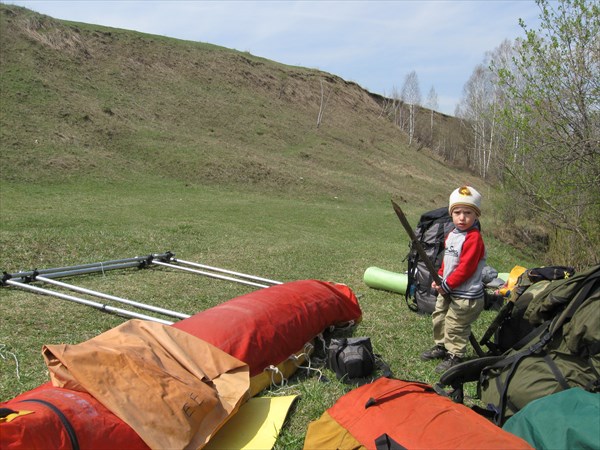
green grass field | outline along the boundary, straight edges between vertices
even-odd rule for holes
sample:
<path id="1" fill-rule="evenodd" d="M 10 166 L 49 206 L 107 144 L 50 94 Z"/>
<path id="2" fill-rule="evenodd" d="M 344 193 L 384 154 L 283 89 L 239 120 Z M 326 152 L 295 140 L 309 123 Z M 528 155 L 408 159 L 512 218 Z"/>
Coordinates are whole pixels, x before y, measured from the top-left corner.
<path id="1" fill-rule="evenodd" d="M 535 259 L 499 241 L 510 234 L 494 207 L 504 200 L 493 187 L 469 173 L 448 165 L 429 149 L 409 145 L 407 135 L 382 114 L 382 100 L 356 85 L 320 71 L 285 65 L 221 47 L 86 24 L 60 21 L 9 5 L 0 5 L 0 37 L 2 44 L 0 71 L 0 155 L 0 269 L 7 273 L 101 262 L 170 251 L 181 259 L 286 282 L 307 278 L 347 284 L 359 297 L 364 318 L 352 334 L 371 337 L 375 350 L 390 366 L 396 377 L 435 383 L 434 362 L 421 362 L 418 355 L 432 344 L 430 318 L 410 312 L 401 295 L 368 288 L 363 281 L 365 269 L 374 266 L 397 272 L 406 271 L 407 237 L 389 202 L 397 200 L 414 226 L 420 214 L 446 204 L 450 191 L 469 182 L 484 194 L 482 222 L 490 266 L 507 273 L 515 265 L 535 265 Z M 9 287 L 0 287 L 0 400 L 8 400 L 49 380 L 40 350 L 44 344 L 78 344 L 128 320 L 90 307 Z M 194 314 L 252 290 L 240 284 L 154 266 L 143 270 L 129 269 L 62 280 L 98 291 L 190 314 Z M 299 394 L 276 448 L 301 449 L 307 426 L 349 389 L 326 370 L 327 383 L 301 369 L 284 388 L 273 389 L 264 395 Z M 460 146 L 461 123 L 439 113 L 435 119 L 445 145 Z M 321 82 L 333 91 L 320 128 L 314 125 L 319 110 Z M 474 331 L 480 336 L 496 313 L 484 312 Z"/>
<path id="2" fill-rule="evenodd" d="M 434 363 L 420 362 L 419 353 L 431 344 L 429 318 L 409 311 L 401 295 L 368 288 L 362 280 L 367 267 L 375 266 L 398 272 L 405 271 L 408 240 L 386 197 L 372 202 L 330 197 L 302 199 L 273 195 L 154 182 L 145 184 L 97 184 L 28 186 L 3 184 L 0 269 L 7 272 L 84 264 L 172 251 L 181 259 L 282 281 L 314 278 L 347 284 L 359 297 L 364 319 L 353 332 L 354 336 L 370 336 L 375 348 L 399 378 L 435 383 Z M 126 319 L 54 297 L 38 295 L 12 287 L 1 287 L 0 311 L 2 326 L 0 334 L 1 356 L 0 392 L 3 401 L 49 380 L 40 352 L 42 344 L 82 342 L 121 323 Z M 64 281 L 121 297 L 192 314 L 255 289 L 240 284 L 154 266 L 147 269 L 126 269 L 91 275 L 82 275 Z M 319 381 L 315 371 L 308 375 L 302 369 L 286 386 L 263 395 L 299 395 L 278 442 L 278 448 L 301 448 L 306 427 L 350 387 L 337 382 L 331 372 L 324 370 L 329 382 Z M 507 271 L 516 263 L 523 263 L 517 256 L 489 239 L 490 263 L 500 271 Z M 495 313 L 486 312 L 476 326 L 480 336 Z M 408 206 L 411 221 L 416 224 L 416 208 Z"/>

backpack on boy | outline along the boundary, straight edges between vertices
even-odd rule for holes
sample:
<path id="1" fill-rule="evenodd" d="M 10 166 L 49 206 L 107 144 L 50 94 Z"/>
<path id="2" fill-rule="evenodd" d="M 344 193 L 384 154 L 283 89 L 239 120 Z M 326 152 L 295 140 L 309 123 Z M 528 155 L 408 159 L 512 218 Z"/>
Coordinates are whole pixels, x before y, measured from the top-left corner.
<path id="1" fill-rule="evenodd" d="M 431 288 L 433 278 L 429 272 L 424 261 L 420 257 L 414 244 L 411 243 L 409 252 L 406 258 L 408 262 L 407 277 L 406 301 L 409 308 L 414 311 L 423 314 L 430 314 L 434 312 L 438 292 Z M 441 266 L 443 258 L 445 237 L 453 229 L 453 223 L 446 206 L 422 214 L 415 230 L 415 236 L 437 271 Z"/>

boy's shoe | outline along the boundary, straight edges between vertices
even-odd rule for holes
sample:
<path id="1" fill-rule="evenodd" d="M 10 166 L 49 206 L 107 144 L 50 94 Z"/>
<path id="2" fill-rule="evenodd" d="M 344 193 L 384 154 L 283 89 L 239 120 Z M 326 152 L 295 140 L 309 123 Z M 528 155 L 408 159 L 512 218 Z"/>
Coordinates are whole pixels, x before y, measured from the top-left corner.
<path id="1" fill-rule="evenodd" d="M 421 354 L 421 360 L 425 360 L 442 359 L 447 355 L 447 351 L 445 347 L 442 345 L 435 345 L 435 346 L 430 349 L 431 350 L 426 351 Z"/>
<path id="2" fill-rule="evenodd" d="M 435 371 L 438 373 L 443 373 L 445 372 L 452 367 L 462 362 L 464 360 L 463 359 L 451 353 L 447 353 L 447 354 L 442 362 L 436 366 Z"/>

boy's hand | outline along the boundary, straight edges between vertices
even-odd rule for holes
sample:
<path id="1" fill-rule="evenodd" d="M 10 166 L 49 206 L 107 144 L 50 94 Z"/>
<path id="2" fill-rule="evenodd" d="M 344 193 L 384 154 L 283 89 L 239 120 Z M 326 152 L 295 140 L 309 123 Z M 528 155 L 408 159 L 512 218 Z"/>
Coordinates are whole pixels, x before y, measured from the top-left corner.
<path id="1" fill-rule="evenodd" d="M 434 290 L 435 290 L 440 294 L 442 295 L 446 293 L 441 286 L 440 286 L 434 281 L 431 286 Z"/>

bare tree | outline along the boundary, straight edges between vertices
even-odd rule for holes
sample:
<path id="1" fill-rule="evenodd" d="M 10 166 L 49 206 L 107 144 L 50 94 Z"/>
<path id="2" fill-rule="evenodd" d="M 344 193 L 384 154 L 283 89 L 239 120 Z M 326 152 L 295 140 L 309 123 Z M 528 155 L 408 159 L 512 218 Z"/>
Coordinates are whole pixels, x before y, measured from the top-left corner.
<path id="1" fill-rule="evenodd" d="M 459 105 L 459 116 L 471 130 L 472 140 L 468 148 L 469 156 L 468 160 L 471 167 L 477 170 L 482 177 L 486 178 L 491 156 L 491 142 L 493 138 L 493 117 L 491 112 L 494 108 L 495 98 L 491 72 L 484 64 L 479 64 L 474 70 L 470 78 L 463 88 L 463 97 Z"/>
<path id="2" fill-rule="evenodd" d="M 509 97 L 499 81 L 498 70 L 505 71 L 510 71 L 514 66 L 512 62 L 516 54 L 515 46 L 507 39 L 493 51 L 486 54 L 483 62 L 476 66 L 470 78 L 463 88 L 463 96 L 455 114 L 463 120 L 463 125 L 470 129 L 471 139 L 467 147 L 469 167 L 478 172 L 483 178 L 489 178 L 492 168 L 497 170 L 499 147 L 507 145 L 498 134 L 499 111 L 509 103 Z M 494 174 L 498 176 L 499 171 L 494 169 Z"/>
<path id="3" fill-rule="evenodd" d="M 434 112 L 439 108 L 437 91 L 436 93 L 434 86 L 432 86 L 429 91 L 426 105 L 430 110 L 430 139 L 433 143 L 433 138 L 434 116 Z"/>
<path id="4" fill-rule="evenodd" d="M 317 128 L 319 128 L 322 122 L 324 112 L 328 101 L 331 94 L 333 90 L 333 87 L 330 87 L 328 92 L 326 96 L 325 94 L 325 90 L 323 81 L 321 78 L 320 82 L 321 92 L 320 101 L 320 105 L 317 120 Z"/>
<path id="5" fill-rule="evenodd" d="M 381 111 L 379 117 L 385 116 L 386 117 L 390 117 L 392 114 L 394 107 L 394 100 L 386 95 L 386 94 L 385 90 L 382 95 L 383 99 L 381 106 Z"/>
<path id="6" fill-rule="evenodd" d="M 421 96 L 418 77 L 415 71 L 411 71 L 406 77 L 401 92 L 401 97 L 408 106 L 409 115 L 408 120 L 409 146 L 412 142 L 415 131 L 415 106 L 419 106 L 421 103 Z"/>

